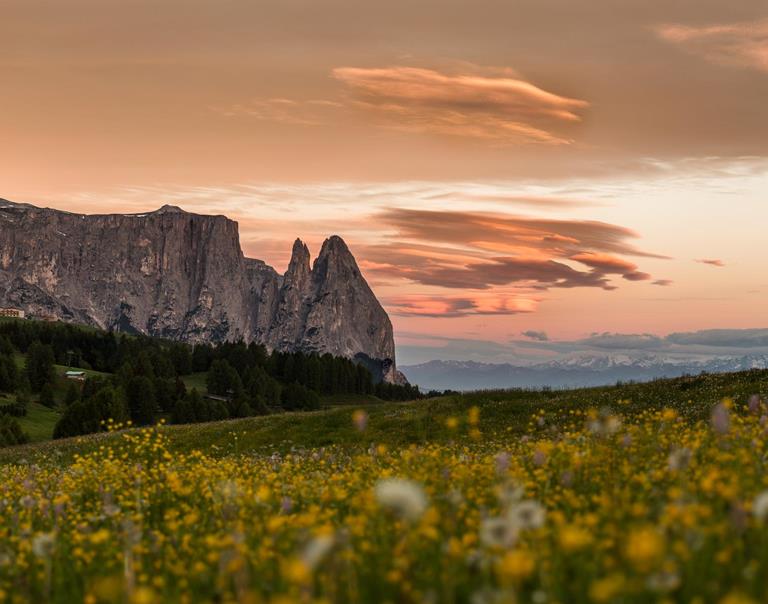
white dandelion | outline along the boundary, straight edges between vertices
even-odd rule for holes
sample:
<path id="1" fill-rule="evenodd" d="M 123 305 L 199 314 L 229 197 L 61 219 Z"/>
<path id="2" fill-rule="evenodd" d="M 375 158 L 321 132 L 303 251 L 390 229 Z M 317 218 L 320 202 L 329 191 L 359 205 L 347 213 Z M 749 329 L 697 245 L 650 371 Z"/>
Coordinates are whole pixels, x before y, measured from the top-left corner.
<path id="1" fill-rule="evenodd" d="M 545 519 L 545 509 L 540 503 L 534 500 L 523 500 L 510 508 L 509 512 L 512 522 L 518 527 L 523 530 L 531 529 L 535 529 L 543 526 Z"/>
<path id="2" fill-rule="evenodd" d="M 307 544 L 303 551 L 301 556 L 302 560 L 309 569 L 315 569 L 331 550 L 334 545 L 334 536 L 324 535 L 315 538 Z"/>
<path id="3" fill-rule="evenodd" d="M 768 490 L 766 490 L 757 495 L 754 500 L 752 506 L 752 513 L 758 521 L 763 522 L 768 518 Z"/>
<path id="4" fill-rule="evenodd" d="M 34 537 L 32 545 L 33 553 L 40 558 L 47 558 L 52 554 L 55 542 L 54 535 L 51 533 L 40 533 Z"/>
<path id="5" fill-rule="evenodd" d="M 379 481 L 375 488 L 375 499 L 381 507 L 404 519 L 411 521 L 418 520 L 427 508 L 428 503 L 427 498 L 422 487 L 416 482 L 404 479 L 391 478 Z"/>
<path id="6" fill-rule="evenodd" d="M 484 519 L 481 524 L 479 536 L 482 543 L 489 547 L 509 548 L 513 546 L 517 540 L 518 534 L 518 527 L 509 516 L 505 517 L 495 517 Z"/>

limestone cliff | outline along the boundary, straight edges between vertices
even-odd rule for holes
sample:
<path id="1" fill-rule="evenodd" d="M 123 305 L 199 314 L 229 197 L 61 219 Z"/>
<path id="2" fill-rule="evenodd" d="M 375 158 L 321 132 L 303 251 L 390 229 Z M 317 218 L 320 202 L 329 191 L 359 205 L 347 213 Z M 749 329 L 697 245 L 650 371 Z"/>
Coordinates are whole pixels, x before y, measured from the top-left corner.
<path id="1" fill-rule="evenodd" d="M 197 215 L 169 205 L 147 214 L 83 215 L 0 200 L 0 306 L 21 308 L 33 316 L 47 316 L 108 329 L 140 333 L 191 342 L 238 340 L 263 342 L 269 349 L 326 352 L 363 361 L 382 379 L 397 381 L 392 327 L 388 317 L 365 280 L 344 241 L 336 236 L 327 239 L 312 267 L 308 247 L 297 239 L 287 273 L 280 275 L 263 261 L 245 258 L 240 247 L 237 223 L 223 216 Z"/>

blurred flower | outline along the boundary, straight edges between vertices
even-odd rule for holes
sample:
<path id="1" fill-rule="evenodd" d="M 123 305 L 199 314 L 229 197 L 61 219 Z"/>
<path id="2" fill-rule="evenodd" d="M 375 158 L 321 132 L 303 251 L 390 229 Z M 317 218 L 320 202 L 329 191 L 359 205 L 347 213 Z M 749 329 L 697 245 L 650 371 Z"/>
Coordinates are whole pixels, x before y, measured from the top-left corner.
<path id="1" fill-rule="evenodd" d="M 301 558 L 304 563 L 310 569 L 315 569 L 331 550 L 334 544 L 334 537 L 327 535 L 321 535 L 309 542 L 302 553 Z"/>
<path id="2" fill-rule="evenodd" d="M 509 467 L 510 458 L 509 453 L 505 452 L 499 452 L 494 459 L 495 463 L 496 473 L 500 475 L 505 473 Z"/>
<path id="3" fill-rule="evenodd" d="M 756 496 L 752 505 L 752 513 L 758 521 L 763 522 L 768 518 L 768 490 L 765 490 Z"/>
<path id="4" fill-rule="evenodd" d="M 54 548 L 55 540 L 53 533 L 40 533 L 33 538 L 32 547 L 33 552 L 37 557 L 44 558 L 50 557 Z"/>
<path id="5" fill-rule="evenodd" d="M 535 569 L 535 562 L 532 556 L 528 552 L 520 550 L 513 550 L 505 555 L 499 563 L 498 569 L 502 577 L 509 578 L 515 581 L 520 581 L 528 577 Z"/>
<path id="6" fill-rule="evenodd" d="M 363 410 L 355 410 L 352 416 L 352 419 L 355 426 L 358 431 L 362 432 L 366 429 L 368 422 L 368 414 Z"/>
<path id="7" fill-rule="evenodd" d="M 510 514 L 513 523 L 521 529 L 535 529 L 543 526 L 545 519 L 545 510 L 541 504 L 533 500 L 524 500 L 511 507 Z"/>
<path id="8" fill-rule="evenodd" d="M 675 472 L 683 470 L 687 468 L 692 458 L 692 453 L 690 449 L 684 447 L 673 450 L 670 454 L 668 460 L 668 466 L 670 470 Z"/>
<path id="9" fill-rule="evenodd" d="M 663 553 L 664 545 L 662 538 L 657 531 L 650 527 L 633 530 L 630 534 L 625 549 L 625 554 L 628 560 L 641 572 L 646 572 L 652 569 Z"/>
<path id="10" fill-rule="evenodd" d="M 572 525 L 564 526 L 559 535 L 559 546 L 566 552 L 574 552 L 583 549 L 592 543 L 592 536 L 588 531 L 580 527 Z"/>
<path id="11" fill-rule="evenodd" d="M 392 478 L 380 481 L 375 488 L 375 497 L 380 506 L 407 520 L 414 521 L 421 517 L 428 505 L 427 499 L 422 487 L 418 483 L 403 479 Z"/>
<path id="12" fill-rule="evenodd" d="M 717 434 L 724 435 L 729 432 L 730 424 L 730 414 L 728 408 L 725 403 L 720 403 L 712 410 L 711 420 L 711 424 L 714 430 Z"/>
<path id="13" fill-rule="evenodd" d="M 504 517 L 498 517 L 488 518 L 482 521 L 480 532 L 480 539 L 483 544 L 489 547 L 508 548 L 514 545 L 518 536 L 518 527 L 509 516 Z"/>

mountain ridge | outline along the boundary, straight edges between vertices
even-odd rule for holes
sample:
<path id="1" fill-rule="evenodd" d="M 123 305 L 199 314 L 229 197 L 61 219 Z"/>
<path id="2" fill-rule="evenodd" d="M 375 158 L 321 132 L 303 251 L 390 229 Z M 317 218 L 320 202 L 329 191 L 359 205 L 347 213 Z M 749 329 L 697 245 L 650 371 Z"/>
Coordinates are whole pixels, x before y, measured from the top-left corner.
<path id="1" fill-rule="evenodd" d="M 353 358 L 367 365 L 377 379 L 393 382 L 403 381 L 396 369 L 393 333 L 390 319 L 368 285 L 346 243 L 338 235 L 327 238 L 311 267 L 308 247 L 297 238 L 288 270 L 283 276 L 262 260 L 246 257 L 240 246 L 238 223 L 223 215 L 198 214 L 167 204 L 152 212 L 129 214 L 82 214 L 0 200 L 0 305 L 20 308 L 31 314 L 121 331 L 136 332 L 189 342 L 237 340 L 256 341 L 276 350 L 326 353 Z"/>
<path id="2" fill-rule="evenodd" d="M 472 361 L 435 360 L 401 367 L 408 379 L 424 389 L 451 390 L 464 390 L 500 388 L 583 387 L 609 385 L 618 381 L 647 381 L 659 378 L 672 378 L 688 374 L 711 373 L 725 373 L 753 369 L 768 369 L 768 354 L 757 353 L 748 355 L 719 355 L 704 359 L 667 357 L 662 355 L 584 355 L 542 362 L 516 365 L 511 363 L 487 363 Z"/>

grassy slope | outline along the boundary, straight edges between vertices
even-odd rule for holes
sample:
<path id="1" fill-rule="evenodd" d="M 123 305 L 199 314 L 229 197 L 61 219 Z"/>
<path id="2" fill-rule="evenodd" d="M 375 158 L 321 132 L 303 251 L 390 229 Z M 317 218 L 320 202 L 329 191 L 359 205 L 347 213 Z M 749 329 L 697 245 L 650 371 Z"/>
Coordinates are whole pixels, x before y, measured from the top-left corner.
<path id="1" fill-rule="evenodd" d="M 30 438 L 33 443 L 50 440 L 52 437 L 54 428 L 61 415 L 59 411 L 44 406 L 37 403 L 33 402 L 28 404 L 27 409 L 27 415 L 24 417 L 17 418 L 22 429 Z"/>
<path id="2" fill-rule="evenodd" d="M 18 419 L 21 428 L 30 438 L 31 442 L 35 443 L 52 439 L 54 428 L 61 414 L 60 410 L 46 407 L 35 402 L 31 402 L 27 408 L 27 415 Z M 85 372 L 87 376 L 108 376 L 109 374 L 93 370 L 54 365 L 57 376 L 61 376 L 69 369 Z M 67 382 L 63 377 L 58 377 L 54 389 L 54 397 L 58 404 L 62 403 L 66 392 Z M 17 354 L 13 356 L 19 369 L 24 370 L 26 355 Z M 1 398 L 0 403 L 7 403 L 15 400 L 15 395 L 7 394 Z"/>
<path id="3" fill-rule="evenodd" d="M 197 389 L 201 393 L 205 393 L 207 390 L 207 372 L 199 372 L 183 376 L 181 378 L 184 383 L 187 390 Z"/>
<path id="4" fill-rule="evenodd" d="M 295 447 L 319 447 L 337 444 L 360 447 L 381 443 L 394 447 L 465 437 L 465 425 L 454 432 L 445 427 L 448 417 L 464 418 L 469 407 L 476 405 L 480 408 L 480 426 L 485 438 L 493 438 L 493 434 L 522 432 L 534 414 L 541 410 L 566 412 L 571 409 L 612 407 L 623 413 L 635 413 L 643 409 L 673 407 L 691 419 L 706 419 L 712 405 L 728 396 L 743 402 L 753 393 L 768 398 L 768 371 L 753 371 L 735 374 L 711 375 L 664 380 L 649 383 L 553 392 L 491 391 L 406 403 L 382 403 L 363 406 L 369 415 L 368 427 L 363 434 L 356 431 L 351 418 L 355 407 L 348 406 L 310 413 L 284 413 L 270 416 L 164 428 L 174 449 L 186 451 L 200 449 L 215 454 L 251 452 L 257 454 L 288 451 Z M 66 458 L 77 452 L 88 451 L 117 437 L 113 435 L 102 434 L 82 438 L 9 448 L 0 451 L 0 462 L 11 462 L 56 452 Z"/>

